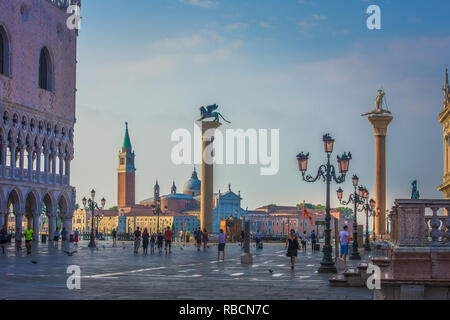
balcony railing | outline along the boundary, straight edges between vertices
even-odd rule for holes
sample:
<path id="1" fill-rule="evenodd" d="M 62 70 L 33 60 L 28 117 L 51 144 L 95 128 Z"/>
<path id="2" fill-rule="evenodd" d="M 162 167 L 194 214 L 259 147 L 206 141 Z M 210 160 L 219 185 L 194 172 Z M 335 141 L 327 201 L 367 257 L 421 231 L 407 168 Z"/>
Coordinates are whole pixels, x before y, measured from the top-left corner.
<path id="1" fill-rule="evenodd" d="M 450 216 L 446 215 L 445 211 L 450 212 L 450 200 L 432 200 L 428 199 L 410 200 L 396 200 L 389 216 L 391 221 L 391 241 L 394 245 L 401 246 L 413 246 L 424 247 L 439 246 L 450 247 Z"/>
<path id="2" fill-rule="evenodd" d="M 61 185 L 68 186 L 70 182 L 69 181 L 69 177 L 66 175 L 61 175 L 52 173 L 40 172 L 33 170 L 25 169 L 15 168 L 14 172 L 14 176 L 12 176 L 13 169 L 9 166 L 4 167 L 0 165 L 0 178 L 26 182 L 43 183 L 54 185 Z M 29 176 L 31 171 L 31 177 Z"/>
<path id="3" fill-rule="evenodd" d="M 55 6 L 62 9 L 67 9 L 68 6 L 74 4 L 72 5 L 76 5 L 80 3 L 82 1 L 78 0 L 46 0 Z"/>

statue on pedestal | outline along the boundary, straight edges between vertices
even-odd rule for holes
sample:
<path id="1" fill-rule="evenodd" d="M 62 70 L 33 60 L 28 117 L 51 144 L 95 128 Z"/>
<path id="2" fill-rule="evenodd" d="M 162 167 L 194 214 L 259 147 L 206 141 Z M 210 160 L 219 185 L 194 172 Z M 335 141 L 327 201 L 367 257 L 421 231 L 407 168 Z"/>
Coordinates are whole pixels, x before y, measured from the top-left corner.
<path id="1" fill-rule="evenodd" d="M 384 90 L 380 89 L 375 100 L 374 106 L 374 110 L 371 111 L 361 115 L 363 116 L 372 115 L 376 115 L 391 114 L 391 113 L 388 109 L 386 102 L 386 97 L 385 99 L 386 94 Z M 387 107 L 384 110 L 383 106 Z"/>
<path id="2" fill-rule="evenodd" d="M 414 180 L 412 183 L 412 194 L 411 199 L 416 200 L 420 198 L 420 196 L 417 186 L 417 180 Z"/>
<path id="3" fill-rule="evenodd" d="M 210 105 L 205 108 L 203 105 L 200 109 L 201 114 L 201 118 L 197 121 L 202 121 L 209 118 L 214 118 L 214 122 L 219 122 L 219 117 L 223 119 L 225 122 L 230 123 L 231 123 L 222 116 L 221 113 L 216 111 L 219 107 L 217 104 L 213 104 L 215 105 Z"/>

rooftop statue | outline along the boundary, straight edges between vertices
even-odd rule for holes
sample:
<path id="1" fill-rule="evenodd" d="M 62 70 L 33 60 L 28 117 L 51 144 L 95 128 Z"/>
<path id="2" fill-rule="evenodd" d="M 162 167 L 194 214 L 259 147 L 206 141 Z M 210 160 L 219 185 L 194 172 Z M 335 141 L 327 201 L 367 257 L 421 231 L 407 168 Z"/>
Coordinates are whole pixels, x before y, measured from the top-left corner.
<path id="1" fill-rule="evenodd" d="M 420 197 L 420 196 L 417 185 L 417 180 L 414 180 L 412 183 L 412 194 L 411 199 L 419 199 Z"/>
<path id="2" fill-rule="evenodd" d="M 386 102 L 386 97 L 385 99 L 386 93 L 384 92 L 385 91 L 380 89 L 375 100 L 374 106 L 374 110 L 371 111 L 361 115 L 363 116 L 381 114 L 391 114 L 391 113 L 388 109 Z M 385 109 L 383 107 L 384 105 Z"/>
<path id="3" fill-rule="evenodd" d="M 219 122 L 219 117 L 223 119 L 225 122 L 230 123 L 231 123 L 222 116 L 221 113 L 216 111 L 219 107 L 217 104 L 213 104 L 215 105 L 210 105 L 205 108 L 203 105 L 200 109 L 201 114 L 201 118 L 197 121 L 202 121 L 209 118 L 214 118 L 214 122 Z"/>

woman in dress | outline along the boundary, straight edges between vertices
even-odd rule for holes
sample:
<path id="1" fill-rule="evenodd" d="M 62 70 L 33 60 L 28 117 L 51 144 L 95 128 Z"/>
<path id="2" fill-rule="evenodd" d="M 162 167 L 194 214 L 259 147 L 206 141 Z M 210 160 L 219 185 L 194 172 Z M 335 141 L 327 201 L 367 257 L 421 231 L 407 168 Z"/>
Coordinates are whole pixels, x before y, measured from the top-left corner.
<path id="1" fill-rule="evenodd" d="M 142 233 L 143 245 L 143 254 L 147 254 L 148 250 L 149 240 L 149 234 L 147 230 L 147 228 L 145 228 L 143 234 Z"/>
<path id="2" fill-rule="evenodd" d="M 286 240 L 287 256 L 290 257 L 291 261 L 291 269 L 294 270 L 295 261 L 295 257 L 297 257 L 297 252 L 299 248 L 300 250 L 300 245 L 294 229 L 293 229 L 289 231 L 291 232 L 290 233 Z"/>

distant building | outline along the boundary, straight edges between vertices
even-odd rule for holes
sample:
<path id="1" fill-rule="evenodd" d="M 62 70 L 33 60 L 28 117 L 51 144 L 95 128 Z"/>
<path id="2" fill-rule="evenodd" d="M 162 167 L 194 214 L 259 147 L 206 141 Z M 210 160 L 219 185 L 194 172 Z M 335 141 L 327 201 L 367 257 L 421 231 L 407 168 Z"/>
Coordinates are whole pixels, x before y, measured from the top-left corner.
<path id="1" fill-rule="evenodd" d="M 225 219 L 231 217 L 238 219 L 242 219 L 247 215 L 247 211 L 241 208 L 241 203 L 242 199 L 240 195 L 240 190 L 237 194 L 231 191 L 231 185 L 229 185 L 227 192 L 222 194 L 220 191 L 215 197 L 215 207 L 213 210 L 213 233 L 220 233 L 220 221 Z"/>
<path id="2" fill-rule="evenodd" d="M 303 218 L 303 208 L 294 206 L 272 206 L 268 205 L 249 212 L 247 214 L 246 220 L 250 222 L 251 228 L 251 232 L 256 232 L 258 229 L 263 235 L 286 236 L 289 232 L 289 230 L 293 229 L 300 234 L 305 230 L 309 236 L 312 230 L 319 231 L 319 236 L 323 237 L 325 217 L 325 210 L 317 210 L 307 209 L 307 212 L 310 214 L 314 224 L 311 223 L 308 217 Z M 339 230 L 342 230 L 343 226 L 347 225 L 351 231 L 353 226 L 353 220 L 346 219 L 344 214 L 334 209 L 331 210 L 332 222 L 332 231 L 334 227 L 333 225 L 335 218 L 338 222 L 338 226 Z"/>

